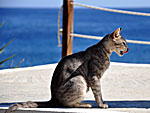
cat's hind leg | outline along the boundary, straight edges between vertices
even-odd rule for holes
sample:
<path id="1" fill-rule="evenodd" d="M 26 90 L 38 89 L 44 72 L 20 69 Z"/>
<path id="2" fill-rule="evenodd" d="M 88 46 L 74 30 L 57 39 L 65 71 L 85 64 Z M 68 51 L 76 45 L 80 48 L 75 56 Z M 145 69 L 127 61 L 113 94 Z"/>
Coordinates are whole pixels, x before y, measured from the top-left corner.
<path id="1" fill-rule="evenodd" d="M 65 85 L 61 87 L 61 97 L 60 102 L 61 100 L 62 105 L 69 107 L 79 107 L 81 108 L 92 107 L 92 105 L 87 103 L 81 103 L 81 102 L 83 99 L 86 93 L 88 88 L 87 85 L 87 84 L 83 76 L 79 75 L 77 76 L 76 76 L 67 81 L 67 83 L 65 83 Z"/>

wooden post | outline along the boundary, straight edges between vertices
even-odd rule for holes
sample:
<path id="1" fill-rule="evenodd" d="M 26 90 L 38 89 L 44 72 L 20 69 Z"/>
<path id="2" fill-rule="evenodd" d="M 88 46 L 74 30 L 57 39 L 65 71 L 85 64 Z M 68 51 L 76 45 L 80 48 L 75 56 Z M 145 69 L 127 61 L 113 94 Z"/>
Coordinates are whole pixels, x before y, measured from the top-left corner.
<path id="1" fill-rule="evenodd" d="M 73 36 L 70 36 L 71 33 L 73 33 L 73 4 L 70 3 L 73 3 L 73 0 L 64 0 L 63 3 L 63 28 L 62 43 L 62 58 L 65 56 L 72 54 L 73 44 Z"/>

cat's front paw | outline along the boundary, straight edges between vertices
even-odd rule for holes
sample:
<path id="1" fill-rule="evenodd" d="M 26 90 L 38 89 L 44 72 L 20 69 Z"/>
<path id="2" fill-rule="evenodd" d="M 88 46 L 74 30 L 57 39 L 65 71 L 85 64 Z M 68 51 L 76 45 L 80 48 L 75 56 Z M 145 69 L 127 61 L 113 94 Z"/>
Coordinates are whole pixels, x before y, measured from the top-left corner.
<path id="1" fill-rule="evenodd" d="M 100 104 L 99 107 L 105 109 L 109 108 L 108 107 L 108 105 L 106 104 Z"/>

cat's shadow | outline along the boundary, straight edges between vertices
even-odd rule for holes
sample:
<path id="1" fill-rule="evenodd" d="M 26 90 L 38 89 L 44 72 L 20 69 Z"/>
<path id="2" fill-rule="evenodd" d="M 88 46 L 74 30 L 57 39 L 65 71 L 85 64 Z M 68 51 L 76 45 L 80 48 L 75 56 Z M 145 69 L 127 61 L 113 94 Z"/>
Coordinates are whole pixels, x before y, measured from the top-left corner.
<path id="1" fill-rule="evenodd" d="M 106 104 L 108 104 L 109 108 L 146 108 L 146 109 L 150 108 L 150 100 L 129 100 L 127 101 L 105 101 Z M 92 104 L 93 108 L 97 108 L 97 105 L 95 101 L 93 100 L 87 100 L 86 102 L 86 100 L 82 102 L 87 103 L 88 103 Z M 14 103 L 0 103 L 0 107 L 7 107 L 11 105 L 12 104 L 16 104 Z"/>
<path id="2" fill-rule="evenodd" d="M 146 108 L 146 109 L 150 108 L 150 100 L 130 100 L 132 101 L 128 100 L 130 101 L 105 101 L 106 104 L 108 104 L 109 108 Z M 97 108 L 97 105 L 95 101 L 91 100 L 86 101 L 86 100 L 82 102 L 87 103 L 93 104 L 91 105 L 95 108 Z"/>

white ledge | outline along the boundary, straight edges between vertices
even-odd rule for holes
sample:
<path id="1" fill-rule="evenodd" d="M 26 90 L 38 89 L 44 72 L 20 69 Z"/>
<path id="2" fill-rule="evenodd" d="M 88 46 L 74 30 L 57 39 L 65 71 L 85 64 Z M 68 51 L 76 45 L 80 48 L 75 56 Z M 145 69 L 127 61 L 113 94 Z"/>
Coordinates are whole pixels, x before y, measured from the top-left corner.
<path id="1" fill-rule="evenodd" d="M 102 93 L 104 101 L 108 102 L 108 105 L 112 106 L 108 109 L 100 109 L 96 108 L 88 109 L 67 109 L 51 108 L 45 109 L 47 108 L 39 109 L 41 108 L 24 109 L 19 109 L 24 111 L 21 112 L 23 113 L 36 113 L 37 111 L 41 113 L 47 112 L 51 113 L 60 112 L 71 112 L 90 113 L 94 112 L 105 113 L 119 113 L 119 111 L 123 111 L 133 113 L 150 113 L 150 89 L 149 91 L 150 85 L 150 64 L 135 64 L 121 63 L 117 63 L 111 62 L 110 65 L 109 69 L 105 72 L 101 82 L 102 86 Z M 57 64 L 49 64 L 47 65 L 37 66 L 24 68 L 10 69 L 0 70 L 0 103 L 25 102 L 28 101 L 46 101 L 50 99 L 51 97 L 50 88 L 51 78 L 53 74 L 55 68 Z M 85 101 L 94 102 L 95 102 L 95 100 L 92 91 L 90 90 L 84 99 Z M 4 113 L 4 109 L 7 109 L 5 108 L 0 108 L 0 113 Z M 20 111 L 16 111 L 16 113 L 19 112 Z M 109 110 L 114 110 L 112 111 Z"/>
<path id="2" fill-rule="evenodd" d="M 14 112 L 20 112 L 21 110 L 21 113 L 38 113 L 36 112 L 41 113 L 46 113 L 44 112 L 53 113 L 127 113 L 129 112 L 114 111 L 109 110 L 105 109 L 91 108 L 93 109 L 79 108 L 23 108 L 25 109 L 20 109 Z M 5 113 L 3 112 L 7 109 L 5 108 L 0 108 L 0 113 Z"/>

